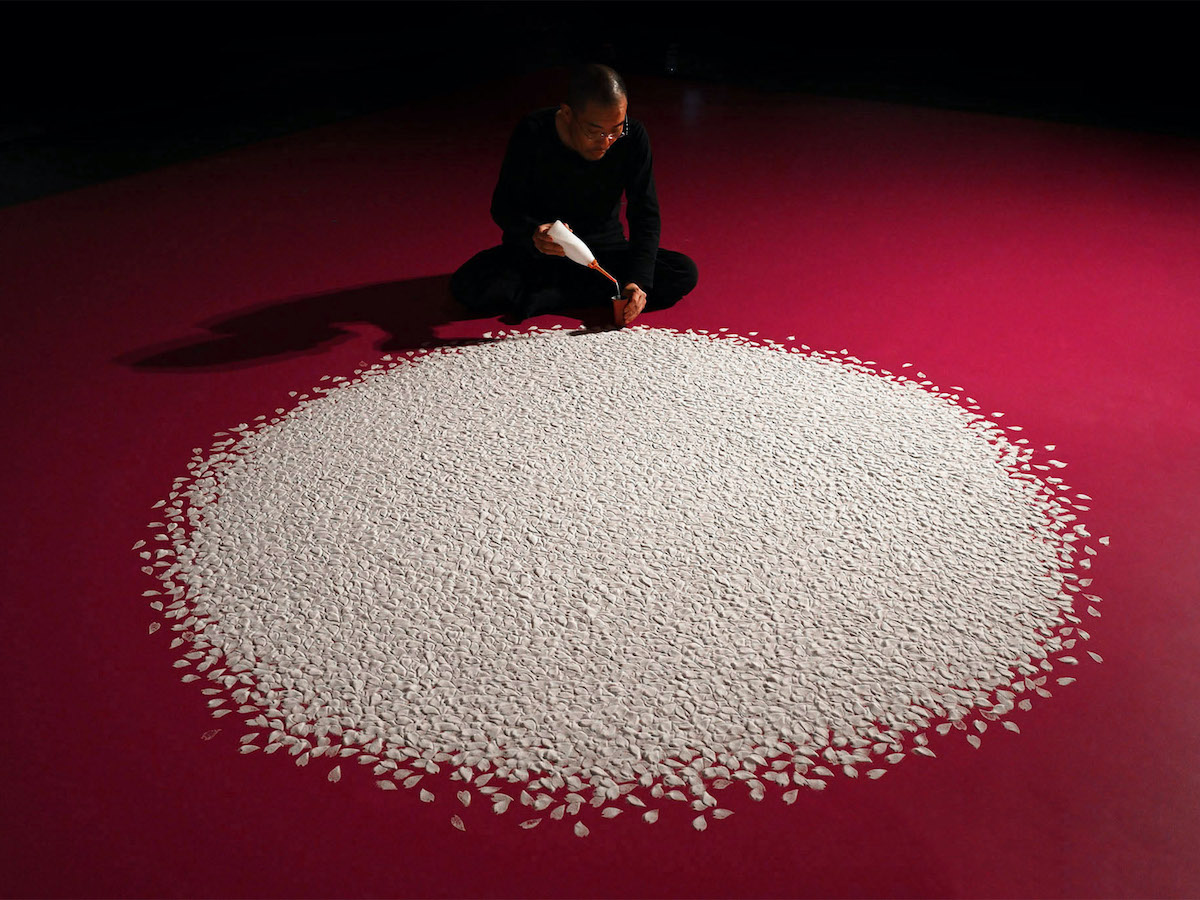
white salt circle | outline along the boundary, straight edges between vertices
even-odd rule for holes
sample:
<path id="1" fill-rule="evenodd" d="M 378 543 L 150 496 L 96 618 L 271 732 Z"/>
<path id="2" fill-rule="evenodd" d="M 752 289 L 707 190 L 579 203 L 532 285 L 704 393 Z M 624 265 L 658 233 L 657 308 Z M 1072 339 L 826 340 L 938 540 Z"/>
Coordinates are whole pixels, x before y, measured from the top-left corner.
<path id="1" fill-rule="evenodd" d="M 685 779 L 716 762 L 753 772 L 785 750 L 821 751 L 840 767 L 901 749 L 903 736 L 941 718 L 1010 711 L 1014 685 L 1059 646 L 1072 544 L 1063 537 L 1065 510 L 1045 484 L 1017 471 L 1031 454 L 1005 441 L 998 427 L 942 397 L 847 361 L 779 351 L 741 340 L 641 328 L 579 335 L 541 334 L 443 352 L 343 385 L 206 456 L 186 489 L 187 527 L 172 531 L 178 562 L 167 572 L 207 668 L 240 678 L 241 700 L 261 713 L 258 723 L 295 736 L 340 735 L 343 743 L 451 754 L 455 763 L 498 769 L 501 775 L 578 775 L 593 785 L 659 780 L 699 754 L 707 761 L 684 772 Z"/>

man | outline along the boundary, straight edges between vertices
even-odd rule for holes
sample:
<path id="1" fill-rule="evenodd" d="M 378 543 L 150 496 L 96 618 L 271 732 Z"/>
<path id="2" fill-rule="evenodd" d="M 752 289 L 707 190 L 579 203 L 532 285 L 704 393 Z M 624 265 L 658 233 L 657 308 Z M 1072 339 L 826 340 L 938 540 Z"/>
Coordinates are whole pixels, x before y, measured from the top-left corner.
<path id="1" fill-rule="evenodd" d="M 503 232 L 503 244 L 477 254 L 453 275 L 450 289 L 460 303 L 480 315 L 506 314 L 518 321 L 549 311 L 610 303 L 615 286 L 599 273 L 571 261 L 547 233 L 556 218 L 562 221 L 596 253 L 598 264 L 620 282 L 623 304 L 614 304 L 615 325 L 629 325 L 643 310 L 668 308 L 695 287 L 698 277 L 696 264 L 684 254 L 659 248 L 660 222 L 649 141 L 643 125 L 627 116 L 627 90 L 621 77 L 608 66 L 590 65 L 576 69 L 569 80 L 567 104 L 534 112 L 520 122 L 511 137 L 492 200 L 491 216 Z M 630 234 L 627 240 L 618 215 L 624 194 Z"/>

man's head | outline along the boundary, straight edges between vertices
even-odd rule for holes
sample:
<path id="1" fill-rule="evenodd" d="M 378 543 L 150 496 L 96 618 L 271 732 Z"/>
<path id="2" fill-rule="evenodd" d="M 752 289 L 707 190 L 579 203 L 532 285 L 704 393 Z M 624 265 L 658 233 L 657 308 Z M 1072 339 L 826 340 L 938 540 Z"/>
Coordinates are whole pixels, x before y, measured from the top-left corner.
<path id="1" fill-rule="evenodd" d="M 568 102 L 560 105 L 560 116 L 563 122 L 562 134 L 566 144 L 586 159 L 597 160 L 603 157 L 613 142 L 623 136 L 626 121 L 627 101 L 626 87 L 619 74 L 607 66 L 592 64 L 578 67 L 572 71 L 568 85 Z"/>

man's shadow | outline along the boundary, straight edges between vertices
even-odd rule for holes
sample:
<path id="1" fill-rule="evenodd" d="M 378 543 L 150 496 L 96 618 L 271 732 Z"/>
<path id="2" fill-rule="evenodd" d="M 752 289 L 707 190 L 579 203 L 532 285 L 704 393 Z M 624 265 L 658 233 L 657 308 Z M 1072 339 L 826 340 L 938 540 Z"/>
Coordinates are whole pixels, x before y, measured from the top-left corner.
<path id="1" fill-rule="evenodd" d="M 233 315 L 218 317 L 197 323 L 209 333 L 123 354 L 115 362 L 139 369 L 162 370 L 239 368 L 274 358 L 317 352 L 354 337 L 354 332 L 342 326 L 357 322 L 375 326 L 387 334 L 377 348 L 385 353 L 421 348 L 478 343 L 480 339 L 438 338 L 437 326 L 468 319 L 491 318 L 464 308 L 450 295 L 448 274 L 312 295 L 261 305 Z M 608 324 L 605 309 L 578 309 L 563 312 L 591 330 Z M 516 325 L 517 319 L 501 318 L 501 324 Z"/>

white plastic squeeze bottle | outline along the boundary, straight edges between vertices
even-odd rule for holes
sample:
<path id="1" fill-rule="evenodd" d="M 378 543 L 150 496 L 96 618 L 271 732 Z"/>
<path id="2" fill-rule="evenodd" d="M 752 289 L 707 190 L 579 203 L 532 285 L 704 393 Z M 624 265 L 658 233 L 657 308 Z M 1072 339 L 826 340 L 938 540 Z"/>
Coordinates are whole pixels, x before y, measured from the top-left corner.
<path id="1" fill-rule="evenodd" d="M 583 241 L 577 237 L 559 220 L 555 220 L 548 231 L 550 238 L 563 247 L 568 258 L 579 264 L 596 270 L 612 281 L 616 287 L 616 296 L 620 297 L 621 289 L 619 283 L 598 264 L 594 255 Z"/>
<path id="2" fill-rule="evenodd" d="M 620 284 L 598 264 L 594 255 L 583 241 L 577 237 L 559 220 L 555 220 L 548 231 L 549 237 L 564 248 L 567 257 L 576 263 L 598 271 L 614 283 L 615 291 L 612 301 L 614 323 L 619 326 L 624 325 L 624 310 L 628 302 L 622 298 Z"/>

